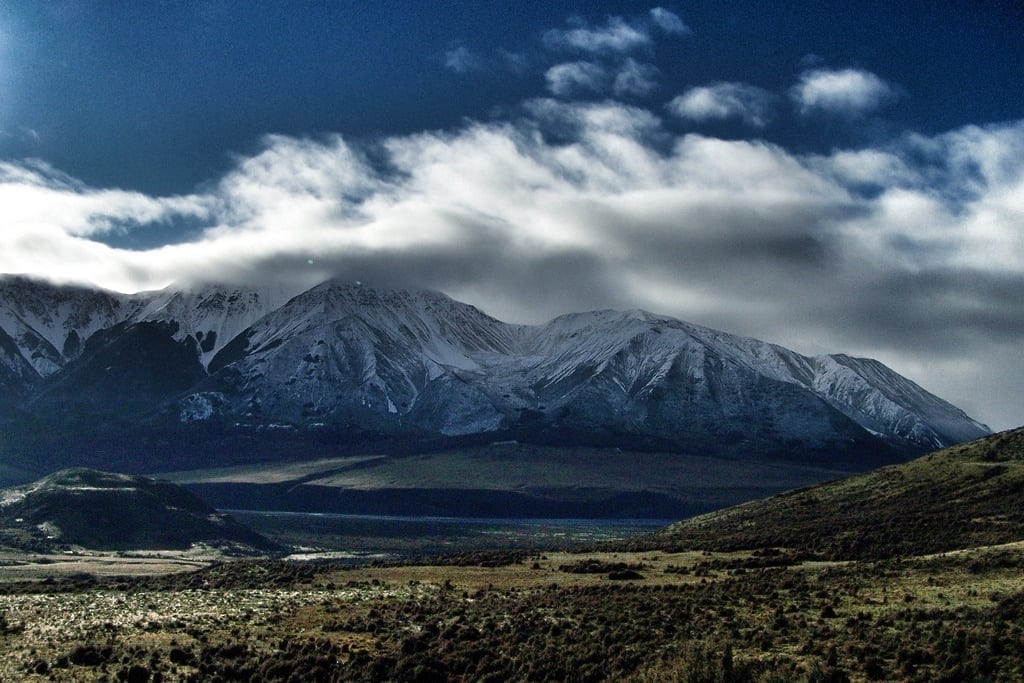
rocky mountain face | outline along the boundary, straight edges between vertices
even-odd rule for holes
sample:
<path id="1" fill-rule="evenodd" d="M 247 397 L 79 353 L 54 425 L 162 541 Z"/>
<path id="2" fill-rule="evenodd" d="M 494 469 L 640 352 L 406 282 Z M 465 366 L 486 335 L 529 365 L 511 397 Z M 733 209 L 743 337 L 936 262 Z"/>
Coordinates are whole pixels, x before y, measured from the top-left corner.
<path id="1" fill-rule="evenodd" d="M 566 315 L 539 326 L 510 325 L 434 291 L 385 289 L 331 280 L 285 301 L 284 292 L 213 285 L 127 295 L 6 276 L 0 280 L 0 418 L 13 433 L 72 418 L 77 429 L 88 431 L 92 423 L 115 421 L 121 428 L 158 428 L 187 442 L 190 434 L 228 431 L 270 433 L 339 444 L 348 439 L 399 438 L 411 441 L 482 434 L 502 438 L 587 442 L 709 454 L 752 454 L 800 458 L 888 449 L 893 454 L 919 453 L 988 434 L 988 428 L 878 362 L 841 355 L 807 357 L 780 347 L 641 311 L 599 311 Z"/>
<path id="2" fill-rule="evenodd" d="M 219 349 L 252 323 L 284 302 L 286 295 L 281 288 L 252 289 L 212 285 L 184 288 L 170 287 L 164 290 L 127 295 L 95 288 L 54 284 L 22 276 L 0 276 L 0 366 L 17 374 L 27 381 L 52 376 L 84 353 L 87 341 L 98 333 L 120 330 L 143 323 L 164 323 L 173 340 L 195 348 L 198 360 L 205 366 Z M 34 372 L 24 367 L 27 362 Z"/>

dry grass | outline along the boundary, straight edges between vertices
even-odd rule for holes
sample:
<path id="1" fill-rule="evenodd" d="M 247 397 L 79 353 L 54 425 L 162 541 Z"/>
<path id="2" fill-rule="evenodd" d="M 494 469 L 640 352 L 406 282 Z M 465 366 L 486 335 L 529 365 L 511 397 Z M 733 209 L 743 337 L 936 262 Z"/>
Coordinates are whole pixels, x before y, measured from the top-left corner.
<path id="1" fill-rule="evenodd" d="M 150 680 L 157 674 L 164 680 L 527 680 L 740 681 L 1024 680 L 1024 555 L 1018 462 L 1024 460 L 1024 434 L 1019 431 L 941 453 L 911 464 L 700 519 L 645 541 L 648 548 L 594 552 L 467 554 L 427 562 L 347 568 L 327 563 L 272 561 L 212 562 L 198 571 L 176 571 L 203 558 L 83 556 L 49 564 L 11 556 L 0 559 L 0 572 L 35 572 L 33 581 L 0 584 L 0 680 Z M 711 549 L 673 551 L 696 540 Z M 99 576 L 120 570 L 139 574 L 132 578 Z M 770 541 L 781 535 L 794 541 L 782 548 Z M 161 561 L 171 574 L 151 575 Z M 48 572 L 65 578 L 41 580 Z"/>
<path id="2" fill-rule="evenodd" d="M 727 660 L 734 680 L 823 680 L 868 680 L 878 677 L 933 680 L 946 672 L 982 667 L 993 680 L 1013 680 L 1024 674 L 1024 624 L 1021 613 L 1024 543 L 893 562 L 801 563 L 784 554 L 639 552 L 561 553 L 527 556 L 503 566 L 383 566 L 352 568 L 302 563 L 248 562 L 214 564 L 202 571 L 132 579 L 73 580 L 6 586 L 0 605 L 5 625 L 0 645 L 8 655 L 0 661 L 0 680 L 29 679 L 92 680 L 123 675 L 133 666 L 160 673 L 164 680 L 201 680 L 234 674 L 274 679 L 273 671 L 298 671 L 323 680 L 392 680 L 439 675 L 453 680 L 565 678 L 576 672 L 583 679 L 690 680 L 702 670 L 719 677 Z M 621 565 L 635 567 L 641 579 L 616 582 L 602 570 Z M 125 564 L 125 570 L 149 571 L 149 564 Z M 771 560 L 782 566 L 748 568 Z M 577 573 L 581 567 L 601 568 L 596 573 Z"/>
<path id="3" fill-rule="evenodd" d="M 931 454 L 907 463 L 702 515 L 673 525 L 657 536 L 630 545 L 638 547 L 704 548 L 718 550 L 778 545 L 791 547 L 825 559 L 877 559 L 917 555 L 1013 542 L 1024 538 L 1024 430 L 1013 430 Z"/>

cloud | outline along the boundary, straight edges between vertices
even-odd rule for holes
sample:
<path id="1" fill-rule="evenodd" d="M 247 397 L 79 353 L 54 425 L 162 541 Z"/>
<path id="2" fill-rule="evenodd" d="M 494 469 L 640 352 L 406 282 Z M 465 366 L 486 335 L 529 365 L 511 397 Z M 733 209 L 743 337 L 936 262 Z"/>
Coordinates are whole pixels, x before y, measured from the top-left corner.
<path id="1" fill-rule="evenodd" d="M 658 69 L 650 64 L 640 63 L 629 57 L 618 70 L 611 88 L 617 97 L 643 97 L 657 88 Z"/>
<path id="2" fill-rule="evenodd" d="M 479 56 L 464 46 L 458 46 L 446 51 L 444 59 L 444 64 L 447 69 L 459 74 L 464 74 L 481 69 L 483 65 L 483 63 Z"/>
<path id="3" fill-rule="evenodd" d="M 894 87 L 873 73 L 859 69 L 847 68 L 838 70 L 816 69 L 804 72 L 801 76 L 798 84 L 792 88 L 791 95 L 800 113 L 806 115 L 818 112 L 847 115 L 855 117 L 876 109 L 895 100 L 898 94 Z"/>
<path id="4" fill-rule="evenodd" d="M 838 181 L 851 188 L 868 189 L 905 187 L 921 182 L 918 172 L 897 154 L 890 151 L 874 149 L 838 150 L 823 158 L 822 171 L 833 175 Z"/>
<path id="5" fill-rule="evenodd" d="M 523 74 L 529 69 L 531 62 L 530 57 L 523 53 L 508 50 L 500 48 L 496 51 L 499 62 L 504 68 L 513 73 L 519 74 Z"/>
<path id="6" fill-rule="evenodd" d="M 764 128 L 771 121 L 774 97 L 767 91 L 749 84 L 730 82 L 723 82 L 705 86 L 695 87 L 676 97 L 667 106 L 668 111 L 679 118 L 700 122 L 715 120 L 737 119 L 755 128 Z"/>
<path id="7" fill-rule="evenodd" d="M 611 93 L 620 98 L 644 97 L 657 88 L 658 69 L 652 65 L 640 62 L 628 57 L 620 65 L 608 67 L 593 62 L 583 61 L 563 63 L 552 66 L 545 72 L 545 78 L 549 92 L 560 97 L 570 97 Z"/>
<path id="8" fill-rule="evenodd" d="M 611 95 L 623 99 L 646 97 L 658 88 L 659 69 L 648 61 L 642 61 L 634 56 L 637 52 L 649 53 L 656 33 L 682 35 L 690 31 L 676 14 L 659 7 L 642 16 L 628 20 L 617 16 L 610 16 L 604 26 L 592 26 L 582 19 L 573 20 L 569 29 L 551 29 L 543 35 L 544 45 L 559 56 L 567 52 L 585 53 L 586 59 L 558 63 L 548 68 L 545 77 L 548 91 L 560 97 L 570 97 L 582 95 Z"/>
<path id="9" fill-rule="evenodd" d="M 642 23 L 630 23 L 621 17 L 611 16 L 604 26 L 592 27 L 582 20 L 578 21 L 577 26 L 567 29 L 551 29 L 544 33 L 544 44 L 550 49 L 560 51 L 571 51 L 595 54 L 622 54 L 650 46 L 652 41 L 646 26 Z"/>
<path id="10" fill-rule="evenodd" d="M 569 97 L 584 93 L 602 93 L 607 87 L 609 77 L 604 67 L 591 62 L 579 61 L 558 64 L 549 68 L 545 74 L 545 78 L 548 90 L 553 94 L 563 97 Z"/>
<path id="11" fill-rule="evenodd" d="M 92 189 L 40 161 L 20 163 L 0 162 L 0 203 L 4 208 L 4 229 L 7 236 L 29 235 L 34 231 L 50 231 L 88 237 L 126 229 L 134 226 L 163 221 L 175 216 L 208 216 L 213 208 L 210 200 L 199 196 L 155 198 L 137 192 Z"/>
<path id="12" fill-rule="evenodd" d="M 662 7 L 656 7 L 645 15 L 628 20 L 619 16 L 609 16 L 604 26 L 593 26 L 580 18 L 573 20 L 567 29 L 550 29 L 544 33 L 543 42 L 548 49 L 559 52 L 580 52 L 592 55 L 623 55 L 650 48 L 653 44 L 652 32 L 660 31 L 665 34 L 681 36 L 692 32 L 678 15 Z"/>
<path id="13" fill-rule="evenodd" d="M 842 351 L 875 357 L 1000 427 L 1019 420 L 1019 380 L 1024 380 L 1019 344 L 1024 322 L 1024 122 L 965 128 L 934 136 L 908 135 L 881 145 L 808 156 L 762 141 L 671 134 L 651 111 L 618 103 L 536 99 L 525 104 L 516 120 L 468 123 L 457 129 L 391 137 L 357 144 L 338 136 L 309 139 L 270 135 L 256 154 L 238 158 L 232 170 L 199 195 L 156 197 L 114 189 L 92 188 L 41 163 L 0 164 L 0 201 L 5 209 L 0 241 L 0 270 L 88 280 L 116 289 L 139 290 L 189 278 L 272 279 L 295 289 L 338 274 L 375 283 L 436 287 L 504 319 L 536 322 L 567 311 L 609 307 L 640 307 L 788 345 L 806 353 Z M 103 241 L 114 231 L 128 231 L 175 220 L 196 220 L 202 226 L 192 240 L 139 251 L 117 248 Z"/>
<path id="14" fill-rule="evenodd" d="M 662 7 L 655 7 L 650 12 L 651 18 L 658 28 L 667 33 L 679 35 L 686 35 L 691 33 L 690 29 L 678 15 Z"/>

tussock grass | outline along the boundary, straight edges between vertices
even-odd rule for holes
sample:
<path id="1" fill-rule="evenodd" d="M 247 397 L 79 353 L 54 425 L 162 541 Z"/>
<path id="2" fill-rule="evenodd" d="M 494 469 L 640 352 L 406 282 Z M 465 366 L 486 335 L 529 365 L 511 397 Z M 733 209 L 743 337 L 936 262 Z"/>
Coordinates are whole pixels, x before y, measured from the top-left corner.
<path id="1" fill-rule="evenodd" d="M 1024 428 L 949 448 L 903 464 L 699 516 L 673 525 L 659 534 L 633 542 L 630 547 L 645 548 L 738 550 L 772 546 L 789 548 L 813 556 L 832 560 L 877 559 L 912 556 L 1024 540 Z"/>

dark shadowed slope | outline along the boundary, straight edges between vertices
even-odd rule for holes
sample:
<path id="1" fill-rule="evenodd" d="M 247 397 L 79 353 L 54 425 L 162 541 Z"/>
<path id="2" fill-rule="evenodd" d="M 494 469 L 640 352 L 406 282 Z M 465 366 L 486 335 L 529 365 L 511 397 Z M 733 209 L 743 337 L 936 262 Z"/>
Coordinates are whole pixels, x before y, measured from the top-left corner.
<path id="1" fill-rule="evenodd" d="M 686 520 L 636 542 L 643 547 L 725 550 L 784 547 L 830 559 L 864 559 L 927 554 L 1024 540 L 1024 427 L 931 453 L 911 462 L 737 506 Z"/>
<path id="2" fill-rule="evenodd" d="M 255 549 L 270 549 L 273 545 L 260 535 L 220 514 L 189 492 L 174 484 L 144 477 L 109 473 L 86 469 L 62 470 L 26 486 L 0 490 L 0 544 L 37 550 L 48 550 L 62 544 L 101 550 L 122 549 L 181 549 L 199 543 Z"/>

